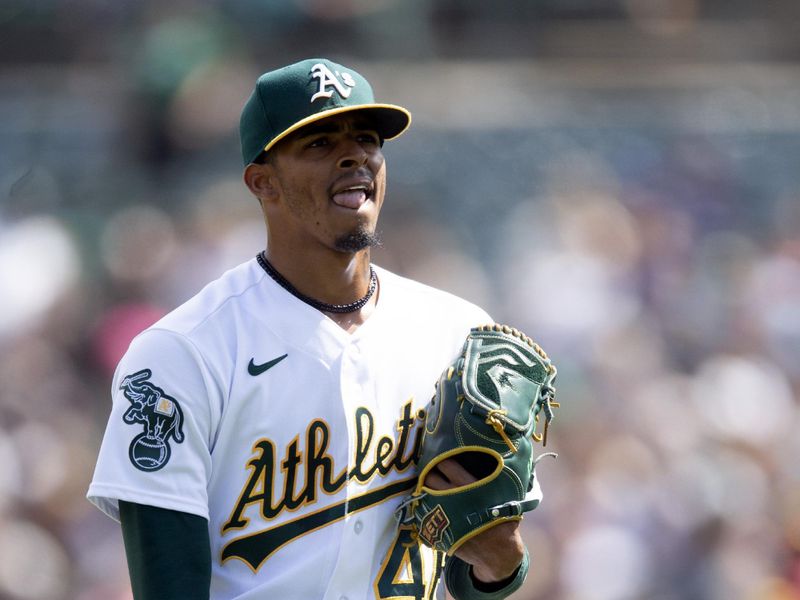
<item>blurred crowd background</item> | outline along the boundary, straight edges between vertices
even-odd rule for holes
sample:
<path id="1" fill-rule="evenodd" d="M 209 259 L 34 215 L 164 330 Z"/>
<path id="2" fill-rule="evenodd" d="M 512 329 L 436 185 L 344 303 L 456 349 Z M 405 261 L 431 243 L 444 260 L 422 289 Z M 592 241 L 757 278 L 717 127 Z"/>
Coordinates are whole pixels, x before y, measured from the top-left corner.
<path id="1" fill-rule="evenodd" d="M 237 137 L 238 114 L 259 73 L 301 58 L 323 56 L 354 66 L 370 79 L 380 99 L 406 105 L 415 116 L 411 131 L 385 148 L 390 179 L 377 264 L 466 297 L 538 340 L 558 364 L 560 407 L 547 446 L 561 456 L 538 467 L 545 500 L 522 524 L 533 559 L 531 576 L 515 598 L 533 600 L 798 600 L 800 594 L 800 6 L 796 0 L 283 0 L 1 0 L 0 22 L 0 598 L 12 600 L 125 600 L 130 596 L 119 528 L 84 499 L 110 406 L 110 375 L 132 336 L 226 269 L 253 256 L 266 242 L 258 208 L 243 187 Z"/>

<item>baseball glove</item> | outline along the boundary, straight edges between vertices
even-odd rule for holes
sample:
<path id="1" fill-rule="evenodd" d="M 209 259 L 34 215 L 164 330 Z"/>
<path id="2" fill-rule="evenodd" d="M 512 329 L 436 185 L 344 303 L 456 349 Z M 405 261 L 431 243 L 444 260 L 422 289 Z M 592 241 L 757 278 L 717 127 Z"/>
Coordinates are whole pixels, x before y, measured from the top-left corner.
<path id="1" fill-rule="evenodd" d="M 423 541 L 432 548 L 452 554 L 467 540 L 501 522 L 521 519 L 523 513 L 537 508 L 542 496 L 535 474 L 536 460 L 533 455 L 534 442 L 546 443 L 548 426 L 553 416 L 556 369 L 542 349 L 528 337 L 515 329 L 496 324 L 473 328 L 467 337 L 460 356 L 445 369 L 436 385 L 436 391 L 426 410 L 425 429 L 419 456 L 419 480 L 413 493 L 401 503 L 397 513 L 401 524 L 411 525 Z M 453 457 L 478 480 L 468 485 L 444 490 L 434 490 L 424 485 L 426 475 L 442 461 Z M 545 420 L 542 432 L 538 434 L 537 429 L 542 414 Z"/>

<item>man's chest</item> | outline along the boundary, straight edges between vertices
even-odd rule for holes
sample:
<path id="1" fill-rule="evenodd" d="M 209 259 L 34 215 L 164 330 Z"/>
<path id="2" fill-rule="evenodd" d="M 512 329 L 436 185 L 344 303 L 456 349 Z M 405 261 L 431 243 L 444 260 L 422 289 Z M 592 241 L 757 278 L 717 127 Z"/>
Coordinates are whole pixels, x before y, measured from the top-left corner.
<path id="1" fill-rule="evenodd" d="M 220 419 L 212 454 L 212 477 L 209 483 L 210 531 L 220 533 L 212 542 L 221 564 L 244 564 L 257 573 L 265 563 L 276 564 L 309 541 L 340 545 L 348 534 L 361 544 L 365 535 L 376 543 L 387 535 L 393 509 L 414 485 L 416 476 L 416 458 L 423 430 L 424 412 L 439 367 L 429 371 L 409 360 L 397 365 L 390 355 L 346 349 L 331 361 L 295 348 L 274 344 L 268 352 L 242 352 L 232 387 Z"/>
<path id="2" fill-rule="evenodd" d="M 407 491 L 415 474 L 415 461 L 424 421 L 424 411 L 440 368 L 428 368 L 423 357 L 397 362 L 390 353 L 368 352 L 353 343 L 331 360 L 296 348 L 274 344 L 267 351 L 255 349 L 240 353 L 230 391 L 216 428 L 212 454 L 212 478 L 208 485 L 212 524 L 225 534 L 237 530 L 257 528 L 324 509 L 337 513 L 355 506 L 378 504 Z"/>

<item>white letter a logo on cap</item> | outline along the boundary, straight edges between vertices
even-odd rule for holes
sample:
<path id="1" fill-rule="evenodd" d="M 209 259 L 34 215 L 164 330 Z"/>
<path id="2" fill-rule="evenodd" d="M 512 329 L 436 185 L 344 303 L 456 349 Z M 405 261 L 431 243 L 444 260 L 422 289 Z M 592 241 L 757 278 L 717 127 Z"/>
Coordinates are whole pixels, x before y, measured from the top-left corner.
<path id="1" fill-rule="evenodd" d="M 354 87 L 356 82 L 349 73 L 341 73 L 341 82 L 324 63 L 317 63 L 312 68 L 310 73 L 312 77 L 319 80 L 319 89 L 311 98 L 310 102 L 313 103 L 318 97 L 330 98 L 333 93 L 334 89 L 327 89 L 330 85 L 337 91 L 342 98 L 347 99 L 352 91 L 348 88 Z"/>

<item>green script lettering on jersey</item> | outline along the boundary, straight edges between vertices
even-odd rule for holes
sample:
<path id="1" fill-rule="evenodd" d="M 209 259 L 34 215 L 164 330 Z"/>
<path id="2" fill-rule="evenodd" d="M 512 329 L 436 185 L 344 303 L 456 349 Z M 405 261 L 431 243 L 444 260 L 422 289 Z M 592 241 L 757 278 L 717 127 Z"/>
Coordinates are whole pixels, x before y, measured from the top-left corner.
<path id="1" fill-rule="evenodd" d="M 286 511 L 291 511 L 318 501 L 318 488 L 326 495 L 337 493 L 350 478 L 365 484 L 377 473 L 385 476 L 392 471 L 403 472 L 416 462 L 424 428 L 418 427 L 411 446 L 411 433 L 417 420 L 424 421 L 424 411 L 413 414 L 411 399 L 403 406 L 401 416 L 397 423 L 397 441 L 387 435 L 375 440 L 374 418 L 368 409 L 361 407 L 355 413 L 356 446 L 352 469 L 337 470 L 328 451 L 331 437 L 329 425 L 320 419 L 312 420 L 306 431 L 304 449 L 300 447 L 300 436 L 296 436 L 287 446 L 283 458 L 278 460 L 275 445 L 270 439 L 260 439 L 253 444 L 254 455 L 247 464 L 250 473 L 228 519 L 222 527 L 222 533 L 246 527 L 254 516 L 253 510 L 257 508 L 259 516 L 266 522 Z M 307 519 L 301 517 L 293 521 L 291 529 L 285 529 L 281 536 L 282 544 L 309 531 L 339 519 L 352 510 L 339 510 L 335 504 L 326 511 L 317 511 Z M 234 548 L 247 546 L 242 537 L 231 541 L 223 550 L 223 559 L 236 557 L 242 559 L 256 569 L 275 548 L 264 547 L 265 556 L 254 559 L 237 554 Z M 363 508 L 382 501 L 407 489 L 412 483 L 403 481 L 396 491 L 391 485 L 382 492 L 364 494 L 363 502 L 354 505 Z M 301 490 L 294 491 L 301 478 L 305 482 Z M 281 475 L 283 479 L 282 485 L 274 485 Z M 254 534 L 264 537 L 269 530 Z M 275 490 L 282 490 L 277 498 Z"/>

